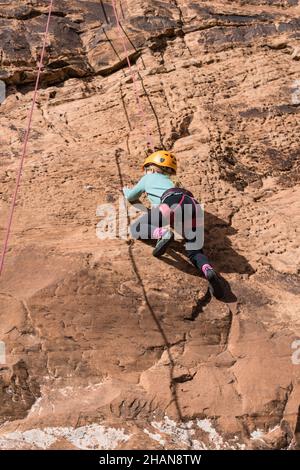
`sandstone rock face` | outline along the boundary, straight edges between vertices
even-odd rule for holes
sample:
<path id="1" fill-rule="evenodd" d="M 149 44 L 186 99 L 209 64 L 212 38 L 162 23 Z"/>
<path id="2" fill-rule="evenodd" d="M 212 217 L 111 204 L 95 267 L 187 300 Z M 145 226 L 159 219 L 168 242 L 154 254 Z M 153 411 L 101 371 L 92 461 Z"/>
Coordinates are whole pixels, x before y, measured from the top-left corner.
<path id="1" fill-rule="evenodd" d="M 0 448 L 5 449 L 129 449 L 134 448 L 295 449 L 300 447 L 300 367 L 299 264 L 300 188 L 299 184 L 300 42 L 299 2 L 295 0 L 260 0 L 244 1 L 128 0 L 116 1 L 123 35 L 121 39 L 111 1 L 55 0 L 38 99 L 14 218 L 13 231 L 1 281 L 0 298 L 0 339 L 3 351 L 0 368 Z M 209 298 L 206 283 L 188 263 L 178 241 L 161 260 L 151 257 L 151 247 L 140 242 L 128 243 L 123 228 L 114 239 L 99 239 L 100 208 L 103 203 L 117 209 L 122 202 L 120 187 L 133 185 L 141 175 L 140 166 L 147 150 L 148 130 L 156 148 L 170 148 L 178 155 L 180 180 L 206 205 L 206 250 L 215 266 L 231 286 L 225 303 Z M 7 97 L 0 107 L 1 141 L 0 183 L 0 235 L 3 240 L 36 74 L 49 1 L 2 1 L 0 7 L 1 80 L 6 83 Z M 138 103 L 123 47 L 123 40 L 129 52 L 138 93 Z"/>

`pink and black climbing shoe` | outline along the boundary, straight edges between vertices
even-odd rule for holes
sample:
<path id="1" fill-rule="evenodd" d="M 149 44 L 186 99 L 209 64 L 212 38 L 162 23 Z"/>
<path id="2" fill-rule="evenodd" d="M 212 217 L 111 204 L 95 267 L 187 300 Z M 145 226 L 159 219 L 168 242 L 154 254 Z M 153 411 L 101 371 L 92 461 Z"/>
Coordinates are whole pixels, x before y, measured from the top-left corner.
<path id="1" fill-rule="evenodd" d="M 158 258 L 162 256 L 166 251 L 168 247 L 174 238 L 173 232 L 169 230 L 164 229 L 163 233 L 160 235 L 162 235 L 158 240 L 154 249 L 152 253 L 153 255 L 154 256 Z"/>
<path id="2" fill-rule="evenodd" d="M 219 300 L 223 299 L 225 294 L 224 291 L 221 280 L 217 274 L 214 270 L 209 264 L 204 264 L 206 265 L 202 266 L 202 271 L 209 284 L 209 289 L 212 295 Z"/>

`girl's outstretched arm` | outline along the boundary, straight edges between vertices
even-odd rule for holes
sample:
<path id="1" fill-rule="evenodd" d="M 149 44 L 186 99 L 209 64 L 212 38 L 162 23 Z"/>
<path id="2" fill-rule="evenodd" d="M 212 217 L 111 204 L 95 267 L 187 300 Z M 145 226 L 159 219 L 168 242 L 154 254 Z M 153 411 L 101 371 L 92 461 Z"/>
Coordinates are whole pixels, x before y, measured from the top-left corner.
<path id="1" fill-rule="evenodd" d="M 123 188 L 123 193 L 125 197 L 129 202 L 133 202 L 138 200 L 141 195 L 145 192 L 145 174 L 140 180 L 132 189 L 127 188 Z"/>

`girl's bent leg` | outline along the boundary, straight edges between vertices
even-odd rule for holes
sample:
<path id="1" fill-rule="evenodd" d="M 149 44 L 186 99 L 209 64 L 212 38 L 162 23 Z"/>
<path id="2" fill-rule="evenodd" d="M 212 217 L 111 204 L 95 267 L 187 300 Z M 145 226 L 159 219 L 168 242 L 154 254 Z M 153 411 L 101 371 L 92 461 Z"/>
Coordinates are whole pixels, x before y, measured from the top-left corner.
<path id="1" fill-rule="evenodd" d="M 203 267 L 205 267 L 205 265 L 210 265 L 209 261 L 206 255 L 205 256 L 202 249 L 198 250 L 192 250 L 186 249 L 187 254 L 190 260 L 194 265 L 197 268 L 204 274 L 205 274 L 203 271 Z"/>
<path id="2" fill-rule="evenodd" d="M 162 227 L 162 217 L 158 208 L 154 207 L 156 208 L 149 209 L 147 213 L 143 215 L 131 224 L 130 228 L 131 234 L 134 239 L 140 239 L 144 240 L 157 238 L 154 234 L 157 230 L 157 229 Z"/>
<path id="3" fill-rule="evenodd" d="M 192 262 L 201 272 L 205 277 L 209 283 L 210 293 L 216 297 L 216 298 L 220 300 L 224 298 L 224 291 L 221 280 L 210 264 L 208 258 L 204 254 L 202 250 L 190 250 L 186 249 L 189 258 Z"/>

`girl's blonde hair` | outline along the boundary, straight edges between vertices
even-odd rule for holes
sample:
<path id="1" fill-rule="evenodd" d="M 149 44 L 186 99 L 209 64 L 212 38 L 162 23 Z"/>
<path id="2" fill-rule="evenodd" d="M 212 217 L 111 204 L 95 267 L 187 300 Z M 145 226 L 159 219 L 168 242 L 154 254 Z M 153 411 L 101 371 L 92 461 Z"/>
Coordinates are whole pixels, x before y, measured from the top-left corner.
<path id="1" fill-rule="evenodd" d="M 173 182 L 176 188 L 177 187 L 182 187 L 182 185 L 178 177 L 171 168 L 167 167 L 163 167 L 153 164 L 151 164 L 146 167 L 145 168 L 146 173 L 157 173 L 164 174 L 168 175 Z"/>

